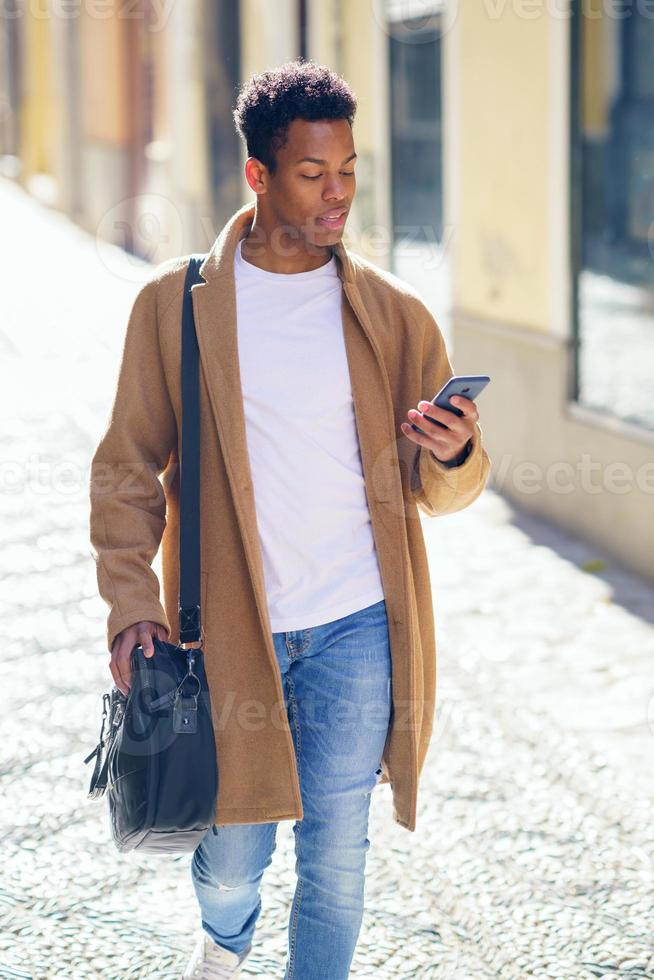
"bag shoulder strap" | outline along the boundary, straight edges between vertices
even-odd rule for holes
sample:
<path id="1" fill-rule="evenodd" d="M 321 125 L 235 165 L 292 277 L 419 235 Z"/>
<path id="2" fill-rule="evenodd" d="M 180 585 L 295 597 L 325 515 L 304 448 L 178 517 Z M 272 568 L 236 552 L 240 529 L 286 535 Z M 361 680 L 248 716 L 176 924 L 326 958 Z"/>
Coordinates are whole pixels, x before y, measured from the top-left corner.
<path id="1" fill-rule="evenodd" d="M 180 578 L 179 609 L 180 644 L 202 640 L 201 607 L 200 498 L 200 418 L 199 395 L 199 354 L 192 302 L 192 285 L 203 281 L 198 271 L 207 255 L 192 255 L 186 273 L 182 308 L 181 351 L 182 427 L 180 495 L 180 530 L 179 553 Z"/>

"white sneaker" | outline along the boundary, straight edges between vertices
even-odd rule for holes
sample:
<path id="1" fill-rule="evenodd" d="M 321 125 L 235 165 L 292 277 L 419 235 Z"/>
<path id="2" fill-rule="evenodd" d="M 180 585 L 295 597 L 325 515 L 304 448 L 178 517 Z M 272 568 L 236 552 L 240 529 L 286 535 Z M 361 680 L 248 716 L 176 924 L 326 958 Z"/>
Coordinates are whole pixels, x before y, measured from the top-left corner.
<path id="1" fill-rule="evenodd" d="M 251 945 L 239 955 L 221 946 L 214 942 L 203 928 L 181 980 L 223 980 L 240 975 L 241 967 L 251 950 Z"/>

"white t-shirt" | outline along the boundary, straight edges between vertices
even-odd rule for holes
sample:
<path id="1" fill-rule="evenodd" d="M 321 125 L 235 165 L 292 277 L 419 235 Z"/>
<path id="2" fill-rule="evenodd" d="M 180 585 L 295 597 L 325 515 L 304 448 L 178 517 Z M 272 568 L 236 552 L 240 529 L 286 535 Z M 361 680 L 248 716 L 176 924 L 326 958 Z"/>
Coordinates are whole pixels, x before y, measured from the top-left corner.
<path id="1" fill-rule="evenodd" d="M 260 269 L 242 257 L 240 241 L 235 252 L 238 348 L 248 448 L 272 632 L 300 630 L 327 623 L 379 601 L 384 595 L 367 501 L 342 324 L 342 286 L 334 255 L 319 269 L 293 274 L 280 274 Z"/>

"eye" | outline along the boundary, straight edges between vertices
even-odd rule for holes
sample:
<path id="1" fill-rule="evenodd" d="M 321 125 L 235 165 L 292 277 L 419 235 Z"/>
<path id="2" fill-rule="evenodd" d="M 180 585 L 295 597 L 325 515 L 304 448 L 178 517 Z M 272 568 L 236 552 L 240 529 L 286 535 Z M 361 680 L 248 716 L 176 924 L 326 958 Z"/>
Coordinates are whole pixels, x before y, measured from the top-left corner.
<path id="1" fill-rule="evenodd" d="M 315 180 L 320 178 L 323 174 L 319 174 L 314 176 L 305 175 L 301 175 L 304 179 Z M 346 176 L 350 176 L 354 175 L 354 171 L 345 171 L 341 173 Z"/>

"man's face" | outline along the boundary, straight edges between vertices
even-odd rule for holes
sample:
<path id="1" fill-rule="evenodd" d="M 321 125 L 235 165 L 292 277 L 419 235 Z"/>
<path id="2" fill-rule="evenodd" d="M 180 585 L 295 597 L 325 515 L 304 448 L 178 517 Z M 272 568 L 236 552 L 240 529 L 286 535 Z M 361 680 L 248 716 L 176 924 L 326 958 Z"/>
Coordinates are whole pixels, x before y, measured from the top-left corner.
<path id="1" fill-rule="evenodd" d="M 341 239 L 356 188 L 355 168 L 356 158 L 352 130 L 347 120 L 323 120 L 311 122 L 297 119 L 289 124 L 286 144 L 276 153 L 277 169 L 273 175 L 265 172 L 267 192 L 259 197 L 259 204 L 265 209 L 267 220 L 271 220 L 301 246 L 312 245 L 323 247 L 332 245 Z"/>

